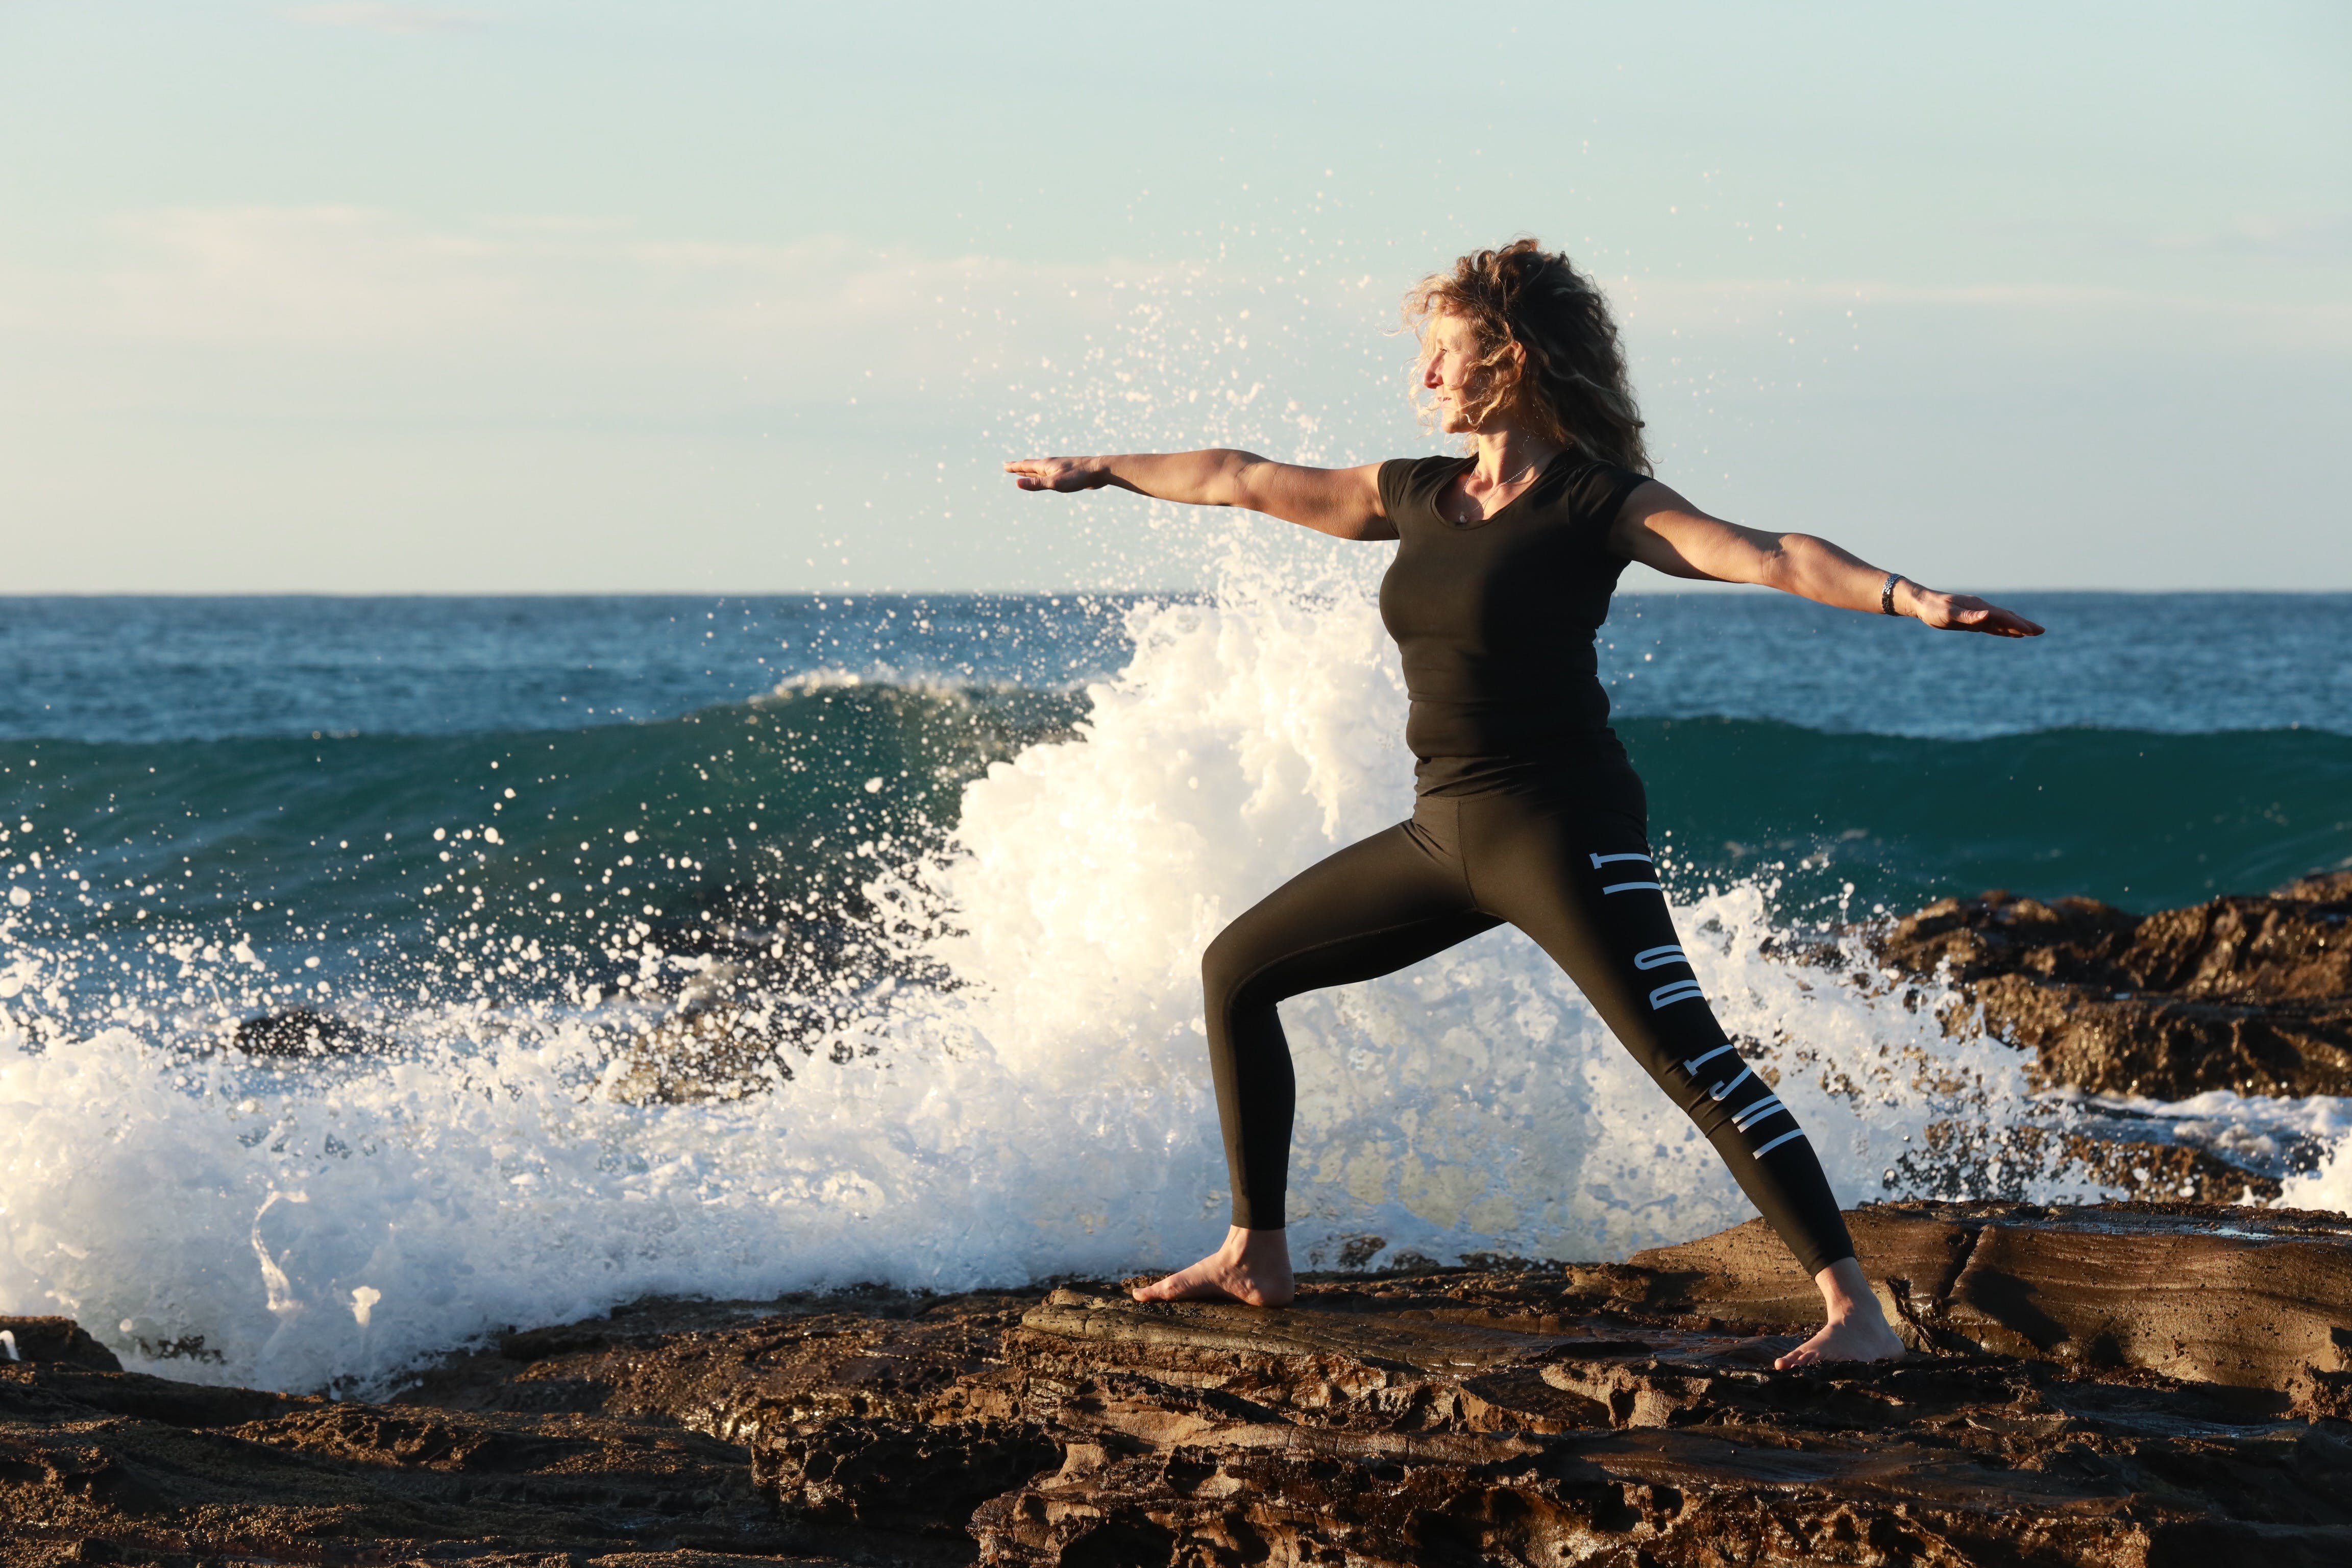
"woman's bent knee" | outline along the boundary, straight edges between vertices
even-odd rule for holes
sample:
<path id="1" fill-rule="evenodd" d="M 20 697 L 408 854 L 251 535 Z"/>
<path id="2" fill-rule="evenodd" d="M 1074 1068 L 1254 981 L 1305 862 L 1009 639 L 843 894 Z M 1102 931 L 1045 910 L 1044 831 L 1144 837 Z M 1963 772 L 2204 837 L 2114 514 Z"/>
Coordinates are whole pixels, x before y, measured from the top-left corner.
<path id="1" fill-rule="evenodd" d="M 1237 923 L 1225 927 L 1205 950 L 1201 960 L 1204 999 L 1211 1016 L 1229 1013 L 1238 1001 L 1243 985 L 1259 963 Z"/>

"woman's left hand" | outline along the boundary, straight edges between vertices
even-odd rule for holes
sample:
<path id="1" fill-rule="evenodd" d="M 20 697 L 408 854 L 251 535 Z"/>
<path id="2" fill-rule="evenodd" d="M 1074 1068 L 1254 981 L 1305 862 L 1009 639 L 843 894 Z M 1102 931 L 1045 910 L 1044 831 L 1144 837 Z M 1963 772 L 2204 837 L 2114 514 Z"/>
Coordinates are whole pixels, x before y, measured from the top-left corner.
<path id="1" fill-rule="evenodd" d="M 1940 629 L 1977 632 L 2009 637 L 2024 637 L 2042 635 L 2045 628 L 2014 613 L 1972 595 L 1948 594 L 1922 588 L 1905 580 L 1897 585 L 1897 610 L 1921 620 L 1925 625 Z"/>
<path id="2" fill-rule="evenodd" d="M 1006 461 L 1003 471 L 1013 476 L 1017 486 L 1024 490 L 1069 492 L 1087 490 L 1120 484 L 1109 472 L 1109 458 L 1097 457 L 1062 457 Z"/>

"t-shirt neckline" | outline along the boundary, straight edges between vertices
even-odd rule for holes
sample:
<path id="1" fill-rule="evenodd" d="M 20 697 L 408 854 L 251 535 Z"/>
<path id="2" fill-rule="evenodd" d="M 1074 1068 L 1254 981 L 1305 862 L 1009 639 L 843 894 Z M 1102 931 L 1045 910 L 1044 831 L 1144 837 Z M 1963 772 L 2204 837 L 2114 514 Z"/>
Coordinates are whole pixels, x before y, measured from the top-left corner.
<path id="1" fill-rule="evenodd" d="M 1573 448 L 1564 448 L 1548 460 L 1539 473 L 1527 487 L 1500 508 L 1474 522 L 1466 523 L 1457 522 L 1445 515 L 1436 503 L 1437 498 L 1451 477 L 1442 482 L 1431 497 L 1432 510 L 1449 531 L 1459 533 L 1478 531 L 1500 520 L 1543 486 L 1558 467 L 1571 455 Z M 1454 459 L 1466 465 L 1461 472 L 1465 473 L 1475 468 L 1477 458 L 1473 455 Z"/>

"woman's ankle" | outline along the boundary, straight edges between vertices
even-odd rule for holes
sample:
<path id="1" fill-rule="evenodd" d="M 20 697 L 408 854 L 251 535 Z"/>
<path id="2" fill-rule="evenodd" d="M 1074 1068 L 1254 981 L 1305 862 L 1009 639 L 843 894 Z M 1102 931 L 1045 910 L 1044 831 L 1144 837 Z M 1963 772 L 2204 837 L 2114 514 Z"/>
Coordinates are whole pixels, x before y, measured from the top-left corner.
<path id="1" fill-rule="evenodd" d="M 1287 1270 L 1289 1264 L 1286 1231 L 1282 1229 L 1249 1230 L 1237 1226 L 1230 1228 L 1221 1254 L 1234 1264 L 1252 1268 L 1277 1268 Z"/>
<path id="2" fill-rule="evenodd" d="M 1823 1300 L 1826 1321 L 1834 1323 L 1859 1317 L 1864 1321 L 1885 1317 L 1877 1298 L 1857 1259 L 1850 1256 L 1837 1260 L 1813 1276 Z"/>

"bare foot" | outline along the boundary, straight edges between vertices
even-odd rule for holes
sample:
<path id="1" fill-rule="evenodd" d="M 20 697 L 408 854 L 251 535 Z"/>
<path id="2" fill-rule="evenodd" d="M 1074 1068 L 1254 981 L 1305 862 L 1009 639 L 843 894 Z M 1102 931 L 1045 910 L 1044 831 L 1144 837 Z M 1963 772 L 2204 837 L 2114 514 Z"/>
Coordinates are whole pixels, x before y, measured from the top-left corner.
<path id="1" fill-rule="evenodd" d="M 1890 1326 L 1857 1261 L 1849 1257 L 1819 1272 L 1815 1278 L 1824 1298 L 1826 1322 L 1823 1328 L 1802 1344 L 1775 1360 L 1774 1367 L 1783 1370 L 1845 1362 L 1874 1362 L 1901 1359 L 1906 1349 Z"/>
<path id="2" fill-rule="evenodd" d="M 1283 1230 L 1250 1230 L 1231 1226 L 1225 1242 L 1214 1254 L 1131 1293 L 1138 1301 L 1190 1300 L 1230 1300 L 1260 1307 L 1288 1306 L 1296 1297 L 1296 1284 Z"/>
<path id="3" fill-rule="evenodd" d="M 1780 1370 L 1844 1362 L 1873 1362 L 1901 1359 L 1906 1352 L 1905 1345 L 1881 1317 L 1867 1322 L 1853 1318 L 1830 1322 L 1801 1345 L 1775 1360 L 1774 1366 Z"/>

